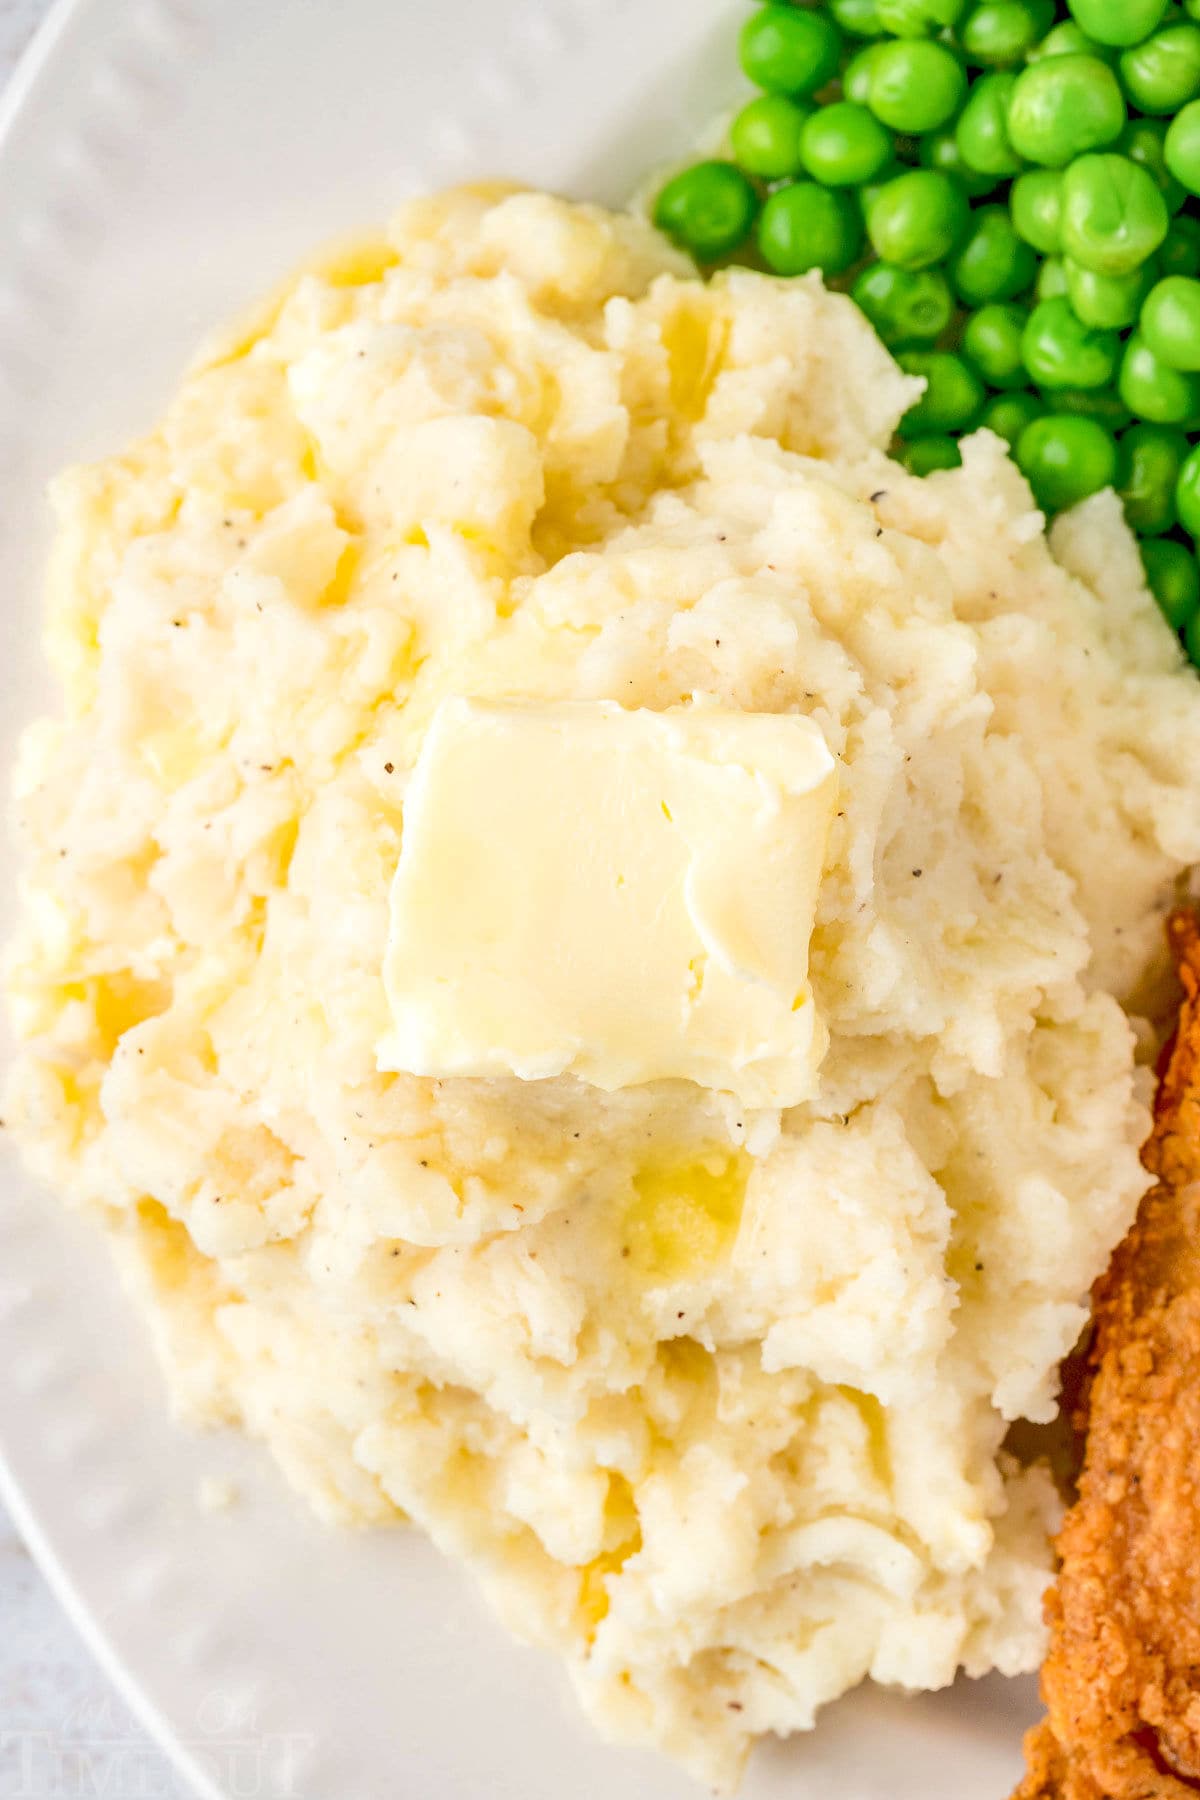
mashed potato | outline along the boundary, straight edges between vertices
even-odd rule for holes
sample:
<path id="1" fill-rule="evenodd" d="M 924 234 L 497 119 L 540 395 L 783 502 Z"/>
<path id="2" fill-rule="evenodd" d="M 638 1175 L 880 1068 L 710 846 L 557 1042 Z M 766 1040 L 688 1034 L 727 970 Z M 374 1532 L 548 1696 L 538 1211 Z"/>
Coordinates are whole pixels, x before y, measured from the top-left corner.
<path id="1" fill-rule="evenodd" d="M 1049 1479 L 1002 1452 L 1008 1422 L 1053 1415 L 1058 1361 L 1084 1324 L 1086 1294 L 1146 1186 L 1136 1151 L 1148 1123 L 1129 1016 L 1154 1004 L 1162 910 L 1200 847 L 1200 689 L 1151 601 L 1112 496 L 1097 497 L 1045 538 L 1025 485 L 991 435 L 967 443 L 964 469 L 917 482 L 885 458 L 892 427 L 915 393 L 847 300 L 743 271 L 701 285 L 644 224 L 528 194 L 462 192 L 407 207 L 379 251 L 308 276 L 190 375 L 158 432 L 124 456 L 61 479 L 48 637 L 66 711 L 28 732 L 17 782 L 28 882 L 9 988 L 24 1041 L 8 1114 L 33 1162 L 109 1227 L 148 1305 L 181 1414 L 244 1423 L 328 1520 L 414 1521 L 476 1570 L 513 1630 L 558 1649 L 594 1718 L 728 1783 L 754 1734 L 809 1727 L 819 1706 L 866 1677 L 912 1689 L 1036 1664 L 1056 1502 Z M 815 1101 L 779 1115 L 682 1080 L 603 1091 L 572 1079 L 430 1079 L 381 1071 L 375 1050 L 390 1023 L 382 973 L 408 778 L 437 705 L 451 695 L 802 712 L 820 725 L 841 781 L 811 947 L 811 993 L 830 1036 Z"/>

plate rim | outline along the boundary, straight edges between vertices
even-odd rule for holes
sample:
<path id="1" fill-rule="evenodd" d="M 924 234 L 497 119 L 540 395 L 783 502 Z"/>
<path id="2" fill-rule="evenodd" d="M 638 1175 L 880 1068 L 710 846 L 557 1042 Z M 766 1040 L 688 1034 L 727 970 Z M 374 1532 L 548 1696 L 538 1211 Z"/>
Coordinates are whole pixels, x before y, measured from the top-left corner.
<path id="1" fill-rule="evenodd" d="M 24 1488 L 0 1423 L 0 1499 L 51 1593 L 103 1675 L 173 1769 L 188 1783 L 199 1800 L 225 1800 L 220 1790 L 186 1748 L 145 1687 L 119 1653 L 71 1576 Z M 5 188 L 18 132 L 56 78 L 57 67 L 76 42 L 102 23 L 106 12 L 118 17 L 128 11 L 128 0 L 53 0 L 17 59 L 0 96 L 0 194 Z"/>

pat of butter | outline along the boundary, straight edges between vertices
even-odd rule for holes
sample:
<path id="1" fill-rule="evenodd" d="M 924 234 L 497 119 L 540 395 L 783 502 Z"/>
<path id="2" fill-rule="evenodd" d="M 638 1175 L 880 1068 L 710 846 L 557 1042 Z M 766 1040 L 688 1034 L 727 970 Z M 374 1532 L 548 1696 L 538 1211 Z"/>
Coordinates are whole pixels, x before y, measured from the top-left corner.
<path id="1" fill-rule="evenodd" d="M 696 707 L 630 712 L 611 702 L 497 703 L 454 698 L 441 703 L 428 732 L 405 801 L 402 851 L 393 886 L 384 976 L 393 1027 L 379 1047 L 379 1067 L 424 1075 L 549 1077 L 568 1072 L 607 1091 L 670 1077 L 733 1093 L 747 1107 L 787 1107 L 811 1097 L 827 1040 L 808 987 L 808 948 L 837 783 L 836 765 L 816 724 L 803 717 Z"/>

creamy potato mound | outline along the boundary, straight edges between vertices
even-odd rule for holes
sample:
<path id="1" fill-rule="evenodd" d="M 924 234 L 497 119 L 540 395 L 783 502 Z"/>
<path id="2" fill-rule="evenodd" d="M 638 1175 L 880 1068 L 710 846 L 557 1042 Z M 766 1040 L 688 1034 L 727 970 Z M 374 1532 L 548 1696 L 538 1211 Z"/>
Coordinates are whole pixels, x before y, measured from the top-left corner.
<path id="1" fill-rule="evenodd" d="M 7 1114 L 37 1168 L 107 1225 L 145 1299 L 181 1415 L 245 1425 L 328 1520 L 413 1521 L 476 1571 L 512 1629 L 558 1650 L 594 1719 L 728 1784 L 755 1734 L 809 1728 L 818 1707 L 866 1677 L 912 1690 L 1037 1663 L 1056 1500 L 1049 1477 L 1001 1450 L 1009 1422 L 1054 1414 L 1057 1364 L 1085 1322 L 1087 1293 L 1147 1185 L 1136 1154 L 1148 1122 L 1129 1015 L 1156 1003 L 1163 908 L 1200 847 L 1200 689 L 1148 594 L 1113 496 L 1098 496 L 1045 537 L 1027 489 L 994 436 L 969 440 L 962 470 L 912 480 L 884 451 L 914 392 L 850 303 L 818 285 L 732 270 L 703 285 L 641 221 L 497 189 L 411 204 L 378 248 L 309 274 L 189 375 L 158 431 L 124 455 L 61 478 L 48 634 L 65 708 L 27 733 L 17 781 L 27 903 L 8 978 L 23 1048 Z M 378 1069 L 389 1021 L 382 971 L 408 779 L 435 708 L 448 696 L 601 700 L 660 711 L 705 696 L 728 708 L 809 715 L 839 762 L 840 789 L 811 945 L 811 993 L 830 1036 L 816 1101 L 778 1115 L 681 1080 L 603 1091 L 573 1079 L 425 1079 Z"/>

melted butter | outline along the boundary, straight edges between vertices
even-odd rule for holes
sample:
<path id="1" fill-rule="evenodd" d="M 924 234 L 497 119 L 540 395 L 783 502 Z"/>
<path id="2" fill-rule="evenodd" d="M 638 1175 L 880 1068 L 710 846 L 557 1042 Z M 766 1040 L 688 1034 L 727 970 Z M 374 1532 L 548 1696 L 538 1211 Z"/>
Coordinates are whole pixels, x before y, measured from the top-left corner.
<path id="1" fill-rule="evenodd" d="M 139 754 L 161 786 L 174 790 L 202 771 L 212 754 L 212 744 L 189 725 L 171 725 L 143 735 L 138 745 Z"/>
<path id="2" fill-rule="evenodd" d="M 315 276 L 335 288 L 351 289 L 374 284 L 400 260 L 397 250 L 385 239 L 369 236 L 336 242 L 282 281 L 264 300 L 244 314 L 232 329 L 215 339 L 198 357 L 195 370 L 241 361 L 274 331 L 286 304 L 303 278 Z"/>
<path id="3" fill-rule="evenodd" d="M 632 1490 L 624 1476 L 612 1475 L 606 1509 L 606 1534 L 614 1543 L 580 1570 L 578 1605 L 589 1646 L 594 1639 L 597 1628 L 607 1615 L 611 1604 L 607 1578 L 620 1572 L 625 1563 L 642 1548 L 642 1535 Z"/>
<path id="4" fill-rule="evenodd" d="M 664 332 L 664 344 L 668 355 L 671 399 L 674 409 L 686 419 L 696 421 L 704 415 L 713 385 L 720 371 L 729 333 L 728 321 L 715 317 L 710 301 L 705 293 L 700 301 L 680 305 Z"/>
<path id="5" fill-rule="evenodd" d="M 349 288 L 372 285 L 399 262 L 398 251 L 385 239 L 368 237 L 363 239 L 336 246 L 314 264 L 311 271 L 332 286 Z"/>
<path id="6" fill-rule="evenodd" d="M 120 972 L 107 976 L 90 978 L 85 985 L 98 1032 L 105 1047 L 105 1055 L 109 1057 L 121 1037 L 135 1026 L 165 1010 L 171 998 L 170 983 L 144 981 L 127 972 Z"/>
<path id="7" fill-rule="evenodd" d="M 348 601 L 355 587 L 363 559 L 363 547 L 360 539 L 354 539 L 345 546 L 338 561 L 333 578 L 320 597 L 322 605 L 330 607 L 342 606 Z"/>
<path id="8" fill-rule="evenodd" d="M 594 1639 L 597 1629 L 607 1615 L 611 1605 L 607 1584 L 608 1577 L 619 1572 L 627 1553 L 617 1551 L 603 1553 L 580 1570 L 578 1605 L 589 1646 Z"/>
<path id="9" fill-rule="evenodd" d="M 751 1160 L 744 1152 L 715 1150 L 690 1160 L 655 1160 L 643 1165 L 633 1178 L 634 1198 L 624 1218 L 622 1242 L 634 1271 L 645 1279 L 683 1280 L 707 1273 L 730 1253 L 740 1224 Z"/>

